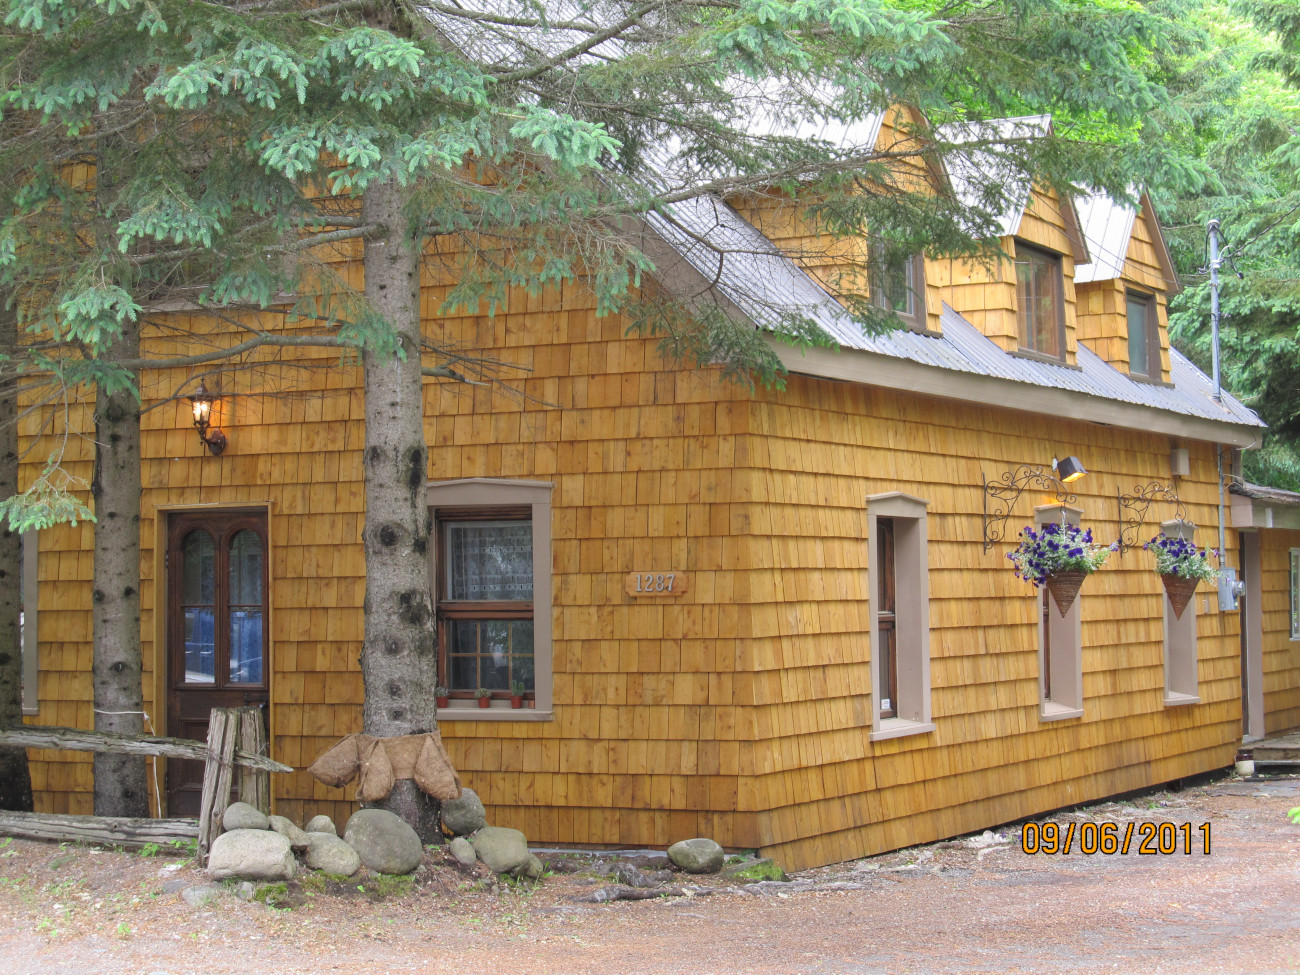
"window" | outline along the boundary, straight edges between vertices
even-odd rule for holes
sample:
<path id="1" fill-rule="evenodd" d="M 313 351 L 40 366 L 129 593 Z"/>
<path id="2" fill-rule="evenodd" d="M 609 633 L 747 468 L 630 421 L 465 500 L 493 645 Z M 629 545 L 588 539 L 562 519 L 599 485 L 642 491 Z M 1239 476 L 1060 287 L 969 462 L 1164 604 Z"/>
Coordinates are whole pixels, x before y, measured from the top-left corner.
<path id="1" fill-rule="evenodd" d="M 1294 548 L 1290 550 L 1290 640 L 1300 640 L 1300 549 Z"/>
<path id="2" fill-rule="evenodd" d="M 868 496 L 868 572 L 872 581 L 870 619 L 871 676 L 874 699 L 871 739 L 876 740 L 932 731 L 930 701 L 928 573 L 926 510 L 928 502 L 900 492 Z"/>
<path id="3" fill-rule="evenodd" d="M 895 312 L 909 328 L 924 330 L 926 317 L 924 298 L 925 287 L 923 258 L 918 254 L 910 254 L 895 258 L 889 258 L 882 247 L 874 247 L 873 252 L 873 272 L 871 278 L 870 297 L 874 305 Z"/>
<path id="4" fill-rule="evenodd" d="M 1161 373 L 1158 334 L 1156 326 L 1156 307 L 1152 296 L 1133 292 L 1127 292 L 1127 316 L 1129 371 L 1131 375 L 1158 379 Z"/>
<path id="5" fill-rule="evenodd" d="M 531 509 L 527 508 L 449 508 L 439 509 L 436 523 L 440 556 L 438 607 L 441 652 L 439 681 L 457 697 L 471 696 L 479 688 L 485 688 L 498 698 L 509 697 L 512 685 L 521 684 L 528 699 L 535 691 Z"/>
<path id="6" fill-rule="evenodd" d="M 551 715 L 551 617 L 550 484 L 544 482 L 468 479 L 429 484 L 428 496 L 433 515 L 435 535 L 431 563 L 438 632 L 438 683 L 448 688 L 453 702 L 440 711 L 440 719 L 533 719 Z M 527 708 L 514 711 L 507 706 L 513 684 L 523 685 Z M 479 710 L 474 694 L 480 687 L 489 691 L 493 707 Z"/>
<path id="7" fill-rule="evenodd" d="M 1015 263 L 1017 290 L 1017 308 L 1021 350 L 1056 359 L 1063 359 L 1065 350 L 1063 286 L 1060 258 L 1017 241 Z"/>
<path id="8" fill-rule="evenodd" d="M 1038 590 L 1037 616 L 1038 622 L 1040 677 L 1040 719 L 1056 720 L 1083 716 L 1081 630 L 1082 591 L 1075 599 L 1066 613 L 1062 614 L 1045 586 Z M 1057 504 L 1035 508 L 1035 524 L 1040 525 L 1065 522 L 1078 526 L 1082 510 Z"/>
<path id="9" fill-rule="evenodd" d="M 1196 595 L 1189 601 L 1180 617 L 1175 614 L 1168 595 L 1162 590 L 1165 688 L 1164 703 L 1168 706 L 1199 703 L 1197 651 L 1197 600 Z M 1162 523 L 1161 530 L 1168 535 L 1192 541 L 1196 527 L 1192 523 L 1173 520 Z M 1292 562 L 1294 567 L 1296 557 L 1293 551 Z"/>

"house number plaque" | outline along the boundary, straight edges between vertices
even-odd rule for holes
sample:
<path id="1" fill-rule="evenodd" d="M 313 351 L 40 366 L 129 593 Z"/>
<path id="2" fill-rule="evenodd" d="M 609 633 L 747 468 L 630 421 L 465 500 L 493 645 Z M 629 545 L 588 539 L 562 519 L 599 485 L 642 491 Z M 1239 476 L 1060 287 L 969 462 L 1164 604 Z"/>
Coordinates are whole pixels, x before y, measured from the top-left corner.
<path id="1" fill-rule="evenodd" d="M 627 575 L 625 584 L 626 592 L 633 597 L 670 597 L 682 595 L 689 589 L 688 575 L 681 572 L 652 572 L 632 572 Z"/>

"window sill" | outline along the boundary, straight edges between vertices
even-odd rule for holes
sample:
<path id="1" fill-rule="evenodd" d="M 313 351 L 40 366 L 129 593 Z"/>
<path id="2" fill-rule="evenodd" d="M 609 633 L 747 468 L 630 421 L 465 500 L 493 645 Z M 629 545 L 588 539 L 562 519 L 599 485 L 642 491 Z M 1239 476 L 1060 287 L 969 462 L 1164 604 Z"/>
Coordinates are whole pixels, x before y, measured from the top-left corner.
<path id="1" fill-rule="evenodd" d="M 929 733 L 935 731 L 935 725 L 931 722 L 921 722 L 898 718 L 891 718 L 881 720 L 878 728 L 869 733 L 869 741 L 878 741 L 913 735 Z"/>
<path id="2" fill-rule="evenodd" d="M 1084 709 L 1070 707 L 1046 700 L 1040 707 L 1040 721 L 1053 721 L 1080 718 L 1084 717 Z"/>
<path id="3" fill-rule="evenodd" d="M 1057 366 L 1076 371 L 1082 371 L 1082 367 L 1074 363 L 1070 363 L 1063 357 L 1053 356 L 1027 349 L 1021 348 L 1008 354 L 1015 357 Z"/>
<path id="4" fill-rule="evenodd" d="M 1166 691 L 1164 697 L 1164 706 L 1169 707 L 1192 705 L 1202 703 L 1198 695 L 1193 695 L 1177 692 Z"/>
<path id="5" fill-rule="evenodd" d="M 528 722 L 553 721 L 553 711 L 534 708 L 524 708 L 516 709 L 509 706 L 507 701 L 500 706 L 494 704 L 486 709 L 470 703 L 463 704 L 453 703 L 444 708 L 438 708 L 437 719 L 439 723 L 451 721 L 485 721 L 496 722 L 505 721 Z"/>

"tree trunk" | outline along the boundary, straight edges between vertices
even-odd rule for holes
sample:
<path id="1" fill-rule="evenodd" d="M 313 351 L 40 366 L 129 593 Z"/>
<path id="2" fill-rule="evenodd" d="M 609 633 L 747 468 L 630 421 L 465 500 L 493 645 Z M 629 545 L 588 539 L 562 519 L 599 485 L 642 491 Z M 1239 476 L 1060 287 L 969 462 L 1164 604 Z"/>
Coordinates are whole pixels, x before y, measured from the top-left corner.
<path id="1" fill-rule="evenodd" d="M 140 735 L 143 731 L 142 668 L 139 597 L 140 577 L 139 536 L 141 481 L 139 404 L 131 391 L 108 394 L 102 390 L 96 395 L 96 459 L 92 488 L 96 514 L 93 603 L 93 696 L 95 712 L 95 730 Z M 134 756 L 106 753 L 94 757 L 94 809 L 97 816 L 142 817 L 149 815 L 145 759 Z M 138 358 L 139 324 L 127 322 L 122 336 L 104 356 L 110 361 Z"/>
<path id="2" fill-rule="evenodd" d="M 427 449 L 424 438 L 419 305 L 420 240 L 411 234 L 406 209 L 411 190 L 392 183 L 368 187 L 362 204 L 362 223 L 383 227 L 364 242 L 365 293 L 370 306 L 394 328 L 406 358 L 365 352 L 363 357 L 366 413 L 364 463 L 366 498 L 364 541 L 366 568 L 365 629 L 361 663 L 365 692 L 363 722 L 365 734 L 385 737 L 424 733 L 436 728 L 436 644 L 429 574 L 430 515 L 426 497 Z M 411 824 L 425 842 L 438 842 L 438 802 L 423 794 L 410 779 L 399 781 L 388 798 L 379 803 Z"/>
<path id="3" fill-rule="evenodd" d="M 0 526 L 0 730 L 22 724 L 22 654 L 20 622 L 22 581 L 20 540 L 18 534 L 11 531 L 7 524 Z M 0 381 L 0 498 L 8 498 L 18 494 L 18 440 L 14 381 Z M 33 801 L 26 748 L 0 748 L 0 810 L 32 811 Z M 6 295 L 0 293 L 0 350 L 13 349 L 17 340 L 16 316 L 13 309 L 6 307 Z"/>

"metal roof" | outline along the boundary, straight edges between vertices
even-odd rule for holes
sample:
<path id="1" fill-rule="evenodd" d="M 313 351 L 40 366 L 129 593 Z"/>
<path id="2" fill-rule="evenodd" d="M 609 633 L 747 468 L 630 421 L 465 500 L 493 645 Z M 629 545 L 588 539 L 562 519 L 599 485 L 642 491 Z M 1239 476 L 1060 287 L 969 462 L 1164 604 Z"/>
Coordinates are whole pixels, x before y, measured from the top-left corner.
<path id="1" fill-rule="evenodd" d="M 783 319 L 796 315 L 814 321 L 844 349 L 903 359 L 931 367 L 1078 393 L 1224 423 L 1263 427 L 1256 414 L 1225 392 L 1221 403 L 1215 402 L 1210 379 L 1181 354 L 1171 349 L 1171 385 L 1137 381 L 1111 366 L 1081 343 L 1077 351 L 1077 368 L 1009 354 L 949 306 L 943 305 L 940 337 L 899 329 L 880 335 L 868 335 L 817 281 L 778 251 L 775 245 L 720 198 L 704 195 L 650 216 L 649 222 L 701 275 L 709 288 L 717 290 L 760 327 L 776 330 Z"/>
<path id="2" fill-rule="evenodd" d="M 1085 283 L 1121 277 L 1127 260 L 1126 256 L 1130 238 L 1137 215 L 1137 208 L 1118 203 L 1104 193 L 1078 196 L 1075 202 L 1082 232 L 1092 259 L 1091 263 L 1075 265 L 1074 279 L 1076 283 Z"/>

